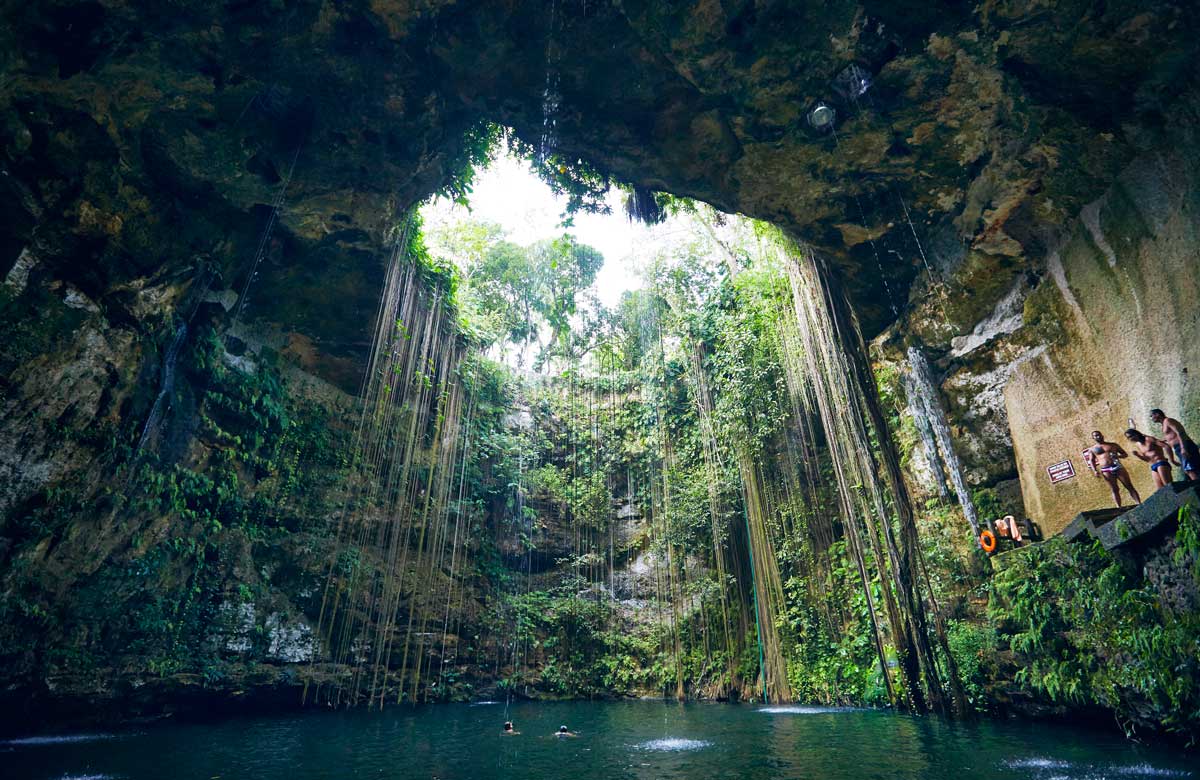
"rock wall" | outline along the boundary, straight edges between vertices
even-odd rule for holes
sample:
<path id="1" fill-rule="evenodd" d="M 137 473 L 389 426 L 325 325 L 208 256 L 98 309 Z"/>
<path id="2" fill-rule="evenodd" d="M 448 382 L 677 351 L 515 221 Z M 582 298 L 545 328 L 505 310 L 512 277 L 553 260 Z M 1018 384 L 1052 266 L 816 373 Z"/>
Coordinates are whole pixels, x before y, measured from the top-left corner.
<path id="1" fill-rule="evenodd" d="M 968 480 L 977 487 L 1008 487 L 1018 477 L 1025 512 L 1049 533 L 1057 532 L 1078 512 L 1112 504 L 1107 484 L 1093 477 L 1079 455 L 1096 429 L 1125 446 L 1124 431 L 1131 424 L 1148 434 L 1161 433 L 1147 415 L 1156 406 L 1194 428 L 1200 426 L 1200 397 L 1188 371 L 1196 365 L 1200 263 L 1197 253 L 1197 159 L 1193 153 L 1195 93 L 1181 100 L 1166 129 L 1121 171 L 1106 192 L 1082 206 L 1078 215 L 1047 233 L 1045 254 L 1023 254 L 1014 270 L 991 269 L 1005 280 L 990 308 L 978 310 L 973 326 L 955 328 L 961 335 L 931 340 L 948 348 L 941 359 L 941 387 L 949 403 L 957 448 L 968 465 Z M 877 339 L 878 354 L 885 357 L 892 345 L 931 334 L 927 325 L 911 321 Z M 1146 495 L 1155 489 L 1146 464 L 1130 459 L 1134 485 Z M 1051 485 L 1046 467 L 1070 459 L 1077 477 Z M 970 287 L 972 270 L 967 266 L 951 273 L 949 285 Z M 931 476 L 913 473 L 919 491 L 933 492 Z M 935 300 L 924 309 L 936 313 L 942 302 Z"/>
<path id="2" fill-rule="evenodd" d="M 1079 455 L 1096 428 L 1115 441 L 1127 445 L 1122 433 L 1131 424 L 1149 434 L 1161 433 L 1149 419 L 1148 410 L 1159 406 L 1195 431 L 1200 429 L 1200 388 L 1188 374 L 1200 361 L 1200 280 L 1200 188 L 1193 140 L 1184 134 L 1173 146 L 1138 157 L 1101 198 L 1086 205 L 1060 246 L 1047 259 L 1048 276 L 1054 287 L 1043 295 L 1038 321 L 1055 335 L 1046 348 L 1017 368 L 1004 390 L 1027 509 L 1052 531 L 1062 527 L 1081 509 L 1110 505 L 1108 485 L 1088 473 Z M 1079 477 L 1051 486 L 1044 467 L 1071 458 Z M 1155 489 L 1146 464 L 1131 459 L 1128 463 L 1135 485 L 1145 495 Z"/>

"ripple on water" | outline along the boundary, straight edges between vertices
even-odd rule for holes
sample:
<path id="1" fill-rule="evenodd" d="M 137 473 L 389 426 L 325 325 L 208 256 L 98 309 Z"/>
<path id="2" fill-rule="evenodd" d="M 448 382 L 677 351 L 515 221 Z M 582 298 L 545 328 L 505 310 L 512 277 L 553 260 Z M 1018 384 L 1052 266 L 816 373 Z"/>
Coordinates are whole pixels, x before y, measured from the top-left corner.
<path id="1" fill-rule="evenodd" d="M 1002 762 L 1003 767 L 1014 770 L 1031 770 L 1031 776 L 1048 780 L 1105 780 L 1109 778 L 1153 777 L 1174 778 L 1192 777 L 1192 773 L 1186 771 L 1154 767 L 1146 763 L 1122 766 L 1101 766 L 1089 764 L 1076 763 L 1064 760 L 1040 757 L 1030 757 Z"/>
<path id="2" fill-rule="evenodd" d="M 499 704 L 499 701 L 486 700 L 484 701 L 480 701 L 469 703 L 471 707 L 477 706 L 494 705 Z"/>
<path id="3" fill-rule="evenodd" d="M 654 751 L 683 751 L 700 749 L 711 746 L 711 742 L 703 740 L 688 739 L 682 738 L 662 738 L 641 743 L 636 746 L 640 749 Z"/>
<path id="4" fill-rule="evenodd" d="M 801 715 L 841 713 L 859 711 L 854 708 L 827 707 L 817 706 L 775 706 L 773 707 L 761 707 L 758 711 L 762 713 L 773 714 L 796 714 Z"/>
<path id="5" fill-rule="evenodd" d="M 36 736 L 13 739 L 1 742 L 0 744 L 11 746 L 35 746 L 65 744 L 104 740 L 115 739 L 117 735 L 105 733 L 95 734 L 57 735 Z"/>

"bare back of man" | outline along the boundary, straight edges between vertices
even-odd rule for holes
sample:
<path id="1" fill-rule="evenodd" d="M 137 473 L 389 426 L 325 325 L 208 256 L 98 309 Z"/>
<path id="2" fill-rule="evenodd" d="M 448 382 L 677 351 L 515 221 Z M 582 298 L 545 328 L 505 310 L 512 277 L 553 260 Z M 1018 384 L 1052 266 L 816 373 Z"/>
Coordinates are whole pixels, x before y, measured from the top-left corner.
<path id="1" fill-rule="evenodd" d="M 1191 480 L 1200 479 L 1200 448 L 1190 437 L 1181 423 L 1177 420 L 1167 416 L 1161 409 L 1152 409 L 1150 415 L 1152 420 L 1161 425 L 1163 434 L 1162 439 L 1171 449 L 1178 459 L 1180 466 Z"/>

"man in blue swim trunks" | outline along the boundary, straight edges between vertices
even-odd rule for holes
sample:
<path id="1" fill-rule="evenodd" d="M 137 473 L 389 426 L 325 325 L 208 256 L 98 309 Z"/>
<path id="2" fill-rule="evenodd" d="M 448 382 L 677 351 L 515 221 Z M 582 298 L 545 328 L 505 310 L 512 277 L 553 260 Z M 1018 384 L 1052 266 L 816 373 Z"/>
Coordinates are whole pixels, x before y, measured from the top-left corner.
<path id="1" fill-rule="evenodd" d="M 1175 460 L 1175 455 L 1164 441 L 1152 436 L 1146 435 L 1131 427 L 1125 431 L 1126 438 L 1133 443 L 1133 455 L 1149 464 L 1155 484 L 1156 489 L 1169 485 L 1172 481 L 1172 474 L 1171 461 Z"/>
<path id="2" fill-rule="evenodd" d="M 1163 434 L 1162 438 L 1172 449 L 1176 455 L 1182 468 L 1190 480 L 1200 479 L 1200 448 L 1190 437 L 1180 422 L 1173 418 L 1167 417 L 1161 409 L 1151 409 L 1150 416 L 1153 421 L 1161 425 Z"/>

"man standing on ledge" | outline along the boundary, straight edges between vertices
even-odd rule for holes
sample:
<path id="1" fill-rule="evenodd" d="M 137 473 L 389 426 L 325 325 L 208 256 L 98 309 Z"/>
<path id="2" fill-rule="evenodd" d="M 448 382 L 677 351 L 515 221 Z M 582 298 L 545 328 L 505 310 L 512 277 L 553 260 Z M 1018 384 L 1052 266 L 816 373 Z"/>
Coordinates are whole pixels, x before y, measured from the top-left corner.
<path id="1" fill-rule="evenodd" d="M 1118 444 L 1106 441 L 1102 433 L 1098 430 L 1092 432 L 1092 439 L 1096 444 L 1083 451 L 1083 458 L 1096 477 L 1104 479 L 1108 484 L 1118 508 L 1123 507 L 1119 486 L 1123 485 L 1132 497 L 1135 504 L 1141 504 L 1140 496 L 1134 487 L 1128 472 L 1119 460 L 1129 456 Z"/>
<path id="2" fill-rule="evenodd" d="M 1151 419 L 1162 426 L 1163 439 L 1173 450 L 1177 456 L 1183 470 L 1191 480 L 1200 479 L 1200 447 L 1190 438 L 1182 425 L 1178 420 L 1166 416 L 1162 410 L 1157 408 L 1149 411 Z"/>

